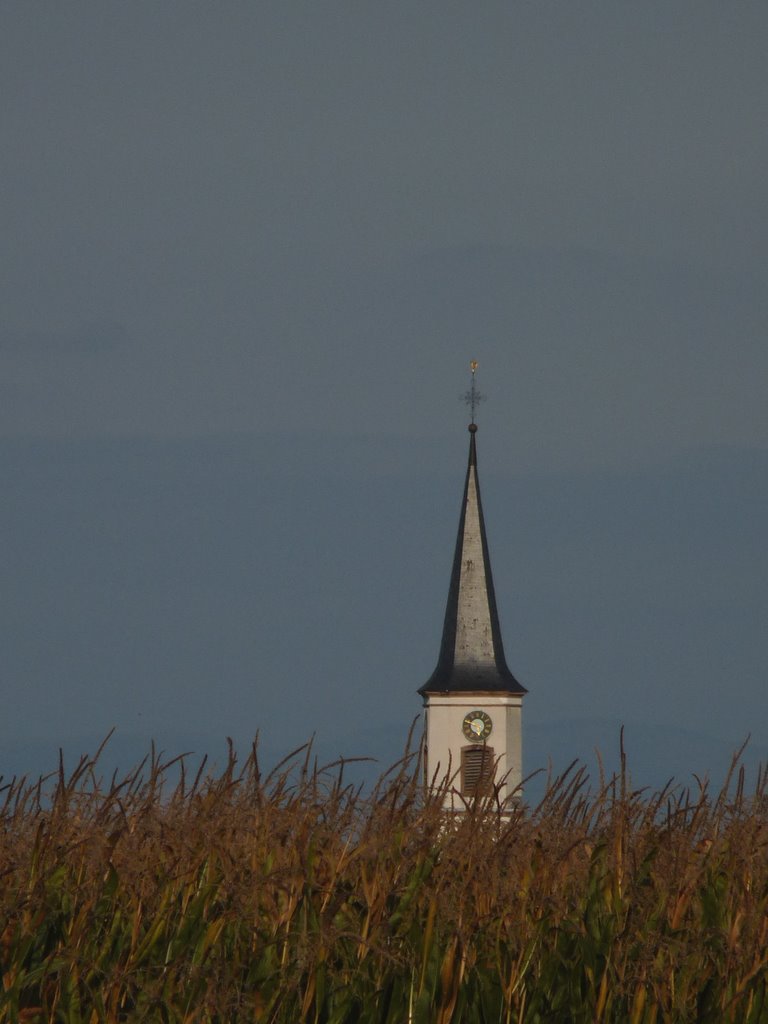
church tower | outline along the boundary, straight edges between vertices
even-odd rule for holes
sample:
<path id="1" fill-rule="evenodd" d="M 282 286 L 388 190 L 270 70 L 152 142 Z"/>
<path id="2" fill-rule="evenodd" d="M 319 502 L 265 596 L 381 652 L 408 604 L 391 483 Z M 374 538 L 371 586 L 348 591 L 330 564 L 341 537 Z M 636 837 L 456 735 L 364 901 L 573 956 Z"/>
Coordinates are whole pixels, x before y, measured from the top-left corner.
<path id="1" fill-rule="evenodd" d="M 473 381 L 477 364 L 473 363 L 469 457 L 438 665 L 427 682 L 418 690 L 424 701 L 426 724 L 426 768 L 428 780 L 439 784 L 447 775 L 452 779 L 449 804 L 458 810 L 474 796 L 497 792 L 501 804 L 510 798 L 522 780 L 522 701 L 526 690 L 515 678 L 506 664 L 497 611 L 478 480 L 475 411 L 477 396 Z"/>

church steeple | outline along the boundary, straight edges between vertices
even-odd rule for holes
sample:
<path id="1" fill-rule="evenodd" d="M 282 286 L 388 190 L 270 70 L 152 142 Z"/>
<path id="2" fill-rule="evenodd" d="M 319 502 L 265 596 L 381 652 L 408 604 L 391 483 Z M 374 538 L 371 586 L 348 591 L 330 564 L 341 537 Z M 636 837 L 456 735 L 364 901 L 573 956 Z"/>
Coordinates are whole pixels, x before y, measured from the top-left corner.
<path id="1" fill-rule="evenodd" d="M 476 363 L 472 362 L 472 388 L 466 396 L 471 408 L 469 457 L 438 664 L 428 681 L 419 690 L 425 709 L 425 768 L 430 783 L 446 784 L 445 807 L 460 810 L 470 798 L 492 794 L 502 806 L 520 797 L 522 780 L 522 703 L 526 690 L 511 673 L 505 659 L 497 611 L 478 479 L 475 410 L 480 397 L 475 388 Z"/>
<path id="2" fill-rule="evenodd" d="M 423 696 L 430 693 L 490 693 L 523 694 L 528 691 L 514 678 L 506 663 L 498 617 L 477 472 L 476 427 L 474 420 L 469 426 L 470 435 L 469 458 L 438 663 L 431 677 L 418 691 Z"/>

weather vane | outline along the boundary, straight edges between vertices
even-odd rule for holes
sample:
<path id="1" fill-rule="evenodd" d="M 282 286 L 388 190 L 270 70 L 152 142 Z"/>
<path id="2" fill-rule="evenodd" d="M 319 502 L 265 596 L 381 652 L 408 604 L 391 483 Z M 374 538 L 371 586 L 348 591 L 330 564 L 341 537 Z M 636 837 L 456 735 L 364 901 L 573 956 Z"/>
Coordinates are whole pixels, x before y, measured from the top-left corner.
<path id="1" fill-rule="evenodd" d="M 486 397 L 477 390 L 475 376 L 478 365 L 477 361 L 473 360 L 470 362 L 471 378 L 471 387 L 465 393 L 463 397 L 466 404 L 469 405 L 471 413 L 471 425 L 475 425 L 475 417 L 477 408 L 480 402 L 484 401 Z"/>

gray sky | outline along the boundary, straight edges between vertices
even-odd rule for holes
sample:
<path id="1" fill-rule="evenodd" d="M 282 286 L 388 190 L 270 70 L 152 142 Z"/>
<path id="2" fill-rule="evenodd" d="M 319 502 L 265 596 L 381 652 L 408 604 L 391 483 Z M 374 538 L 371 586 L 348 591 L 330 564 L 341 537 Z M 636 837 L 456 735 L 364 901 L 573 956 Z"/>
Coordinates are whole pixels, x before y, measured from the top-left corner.
<path id="1" fill-rule="evenodd" d="M 480 361 L 482 483 L 508 661 L 527 687 L 530 728 L 576 719 L 666 724 L 732 742 L 750 731 L 765 747 L 766 567 L 768 167 L 768 8 L 761 4 L 649 3 L 453 4 L 99 3 L 5 3 L 0 12 L 0 450 L 6 483 L 3 517 L 4 714 L 0 738 L 49 737 L 65 744 L 110 728 L 143 735 L 189 734 L 200 744 L 261 729 L 280 748 L 313 732 L 348 751 L 369 727 L 392 734 L 419 709 L 415 693 L 436 657 L 465 460 L 463 392 L 470 357 Z"/>

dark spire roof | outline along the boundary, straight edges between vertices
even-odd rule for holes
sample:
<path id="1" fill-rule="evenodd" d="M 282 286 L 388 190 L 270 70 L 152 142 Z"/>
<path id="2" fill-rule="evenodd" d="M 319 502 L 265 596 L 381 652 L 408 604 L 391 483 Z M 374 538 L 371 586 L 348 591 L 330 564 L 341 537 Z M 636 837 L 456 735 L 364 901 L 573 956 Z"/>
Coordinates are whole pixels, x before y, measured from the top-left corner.
<path id="1" fill-rule="evenodd" d="M 513 676 L 505 661 L 496 605 L 477 474 L 476 437 L 477 427 L 474 422 L 469 425 L 470 437 L 469 460 L 438 664 L 430 679 L 419 690 L 419 694 L 490 692 L 522 695 L 527 691 Z"/>

